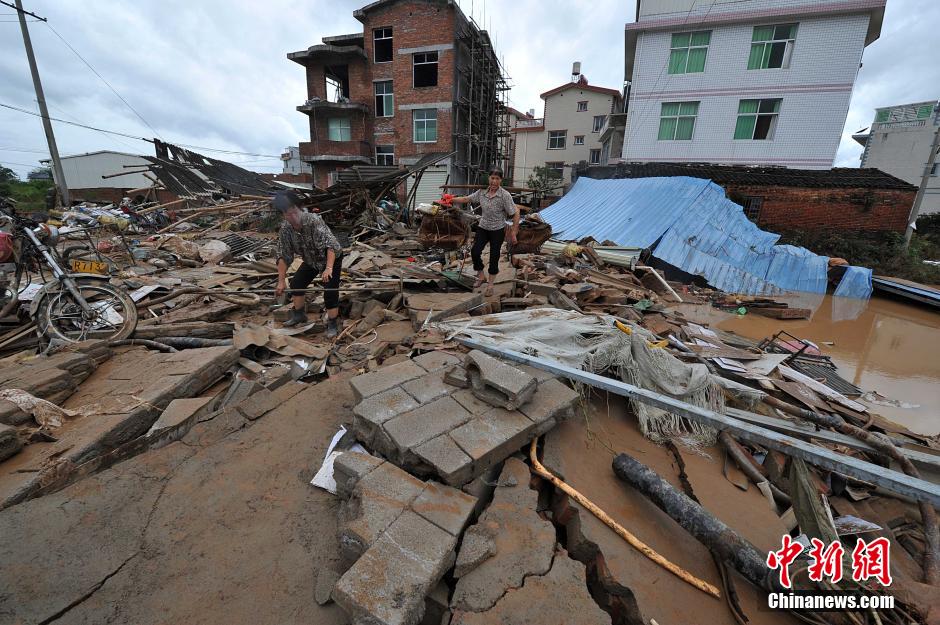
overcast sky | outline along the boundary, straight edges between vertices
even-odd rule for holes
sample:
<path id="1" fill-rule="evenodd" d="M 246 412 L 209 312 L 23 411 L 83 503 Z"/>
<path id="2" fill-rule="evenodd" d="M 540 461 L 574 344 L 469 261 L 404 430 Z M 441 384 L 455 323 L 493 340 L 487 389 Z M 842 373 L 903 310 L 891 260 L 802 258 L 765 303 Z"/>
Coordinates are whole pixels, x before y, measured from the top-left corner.
<path id="1" fill-rule="evenodd" d="M 320 42 L 321 36 L 361 32 L 361 25 L 351 13 L 368 1 L 284 0 L 94 0 L 24 0 L 25 7 L 50 21 L 29 24 L 51 116 L 143 137 L 153 137 L 153 132 L 50 30 L 50 25 L 95 68 L 166 141 L 264 155 L 224 157 L 261 172 L 279 172 L 281 149 L 309 139 L 305 116 L 294 109 L 306 98 L 303 67 L 287 60 L 285 54 Z M 462 9 L 490 29 L 512 82 L 511 105 L 521 110 L 543 109 L 538 94 L 568 80 L 572 61 L 582 61 L 582 71 L 592 84 L 620 89 L 623 78 L 623 26 L 634 20 L 635 4 L 630 0 L 459 0 Z M 940 24 L 940 3 L 936 0 L 889 0 L 882 38 L 867 48 L 836 162 L 837 166 L 857 166 L 861 148 L 849 136 L 872 121 L 874 107 L 940 98 L 940 68 L 934 43 Z M 38 110 L 20 33 L 13 10 L 0 5 L 0 103 Z M 47 155 L 40 118 L 0 107 L 0 163 L 23 175 Z M 152 154 L 150 144 L 55 123 L 59 152 L 64 155 L 105 149 Z"/>

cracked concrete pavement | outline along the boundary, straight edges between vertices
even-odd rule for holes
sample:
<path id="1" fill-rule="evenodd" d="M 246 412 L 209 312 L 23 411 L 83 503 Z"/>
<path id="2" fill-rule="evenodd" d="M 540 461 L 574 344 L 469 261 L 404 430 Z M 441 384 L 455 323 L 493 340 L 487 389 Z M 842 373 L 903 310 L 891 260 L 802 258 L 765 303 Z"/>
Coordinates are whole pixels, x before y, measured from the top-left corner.
<path id="1" fill-rule="evenodd" d="M 338 565 L 336 498 L 308 484 L 343 416 L 354 402 L 347 380 L 339 377 L 308 388 L 252 424 L 234 409 L 198 423 L 181 441 L 145 453 L 71 485 L 61 491 L 0 511 L 0 518 L 0 623 L 134 623 L 138 625 L 184 622 L 189 624 L 346 623 L 348 618 L 337 605 L 319 606 L 314 599 L 318 570 Z"/>

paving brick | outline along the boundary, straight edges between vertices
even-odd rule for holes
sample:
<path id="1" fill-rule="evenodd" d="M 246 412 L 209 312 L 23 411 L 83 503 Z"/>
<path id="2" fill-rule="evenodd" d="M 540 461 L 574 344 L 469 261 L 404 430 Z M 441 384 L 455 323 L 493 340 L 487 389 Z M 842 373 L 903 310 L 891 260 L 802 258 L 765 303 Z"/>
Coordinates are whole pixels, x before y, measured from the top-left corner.
<path id="1" fill-rule="evenodd" d="M 429 403 L 438 398 L 454 392 L 454 388 L 444 382 L 442 373 L 437 371 L 407 382 L 401 387 L 417 400 L 421 404 Z"/>
<path id="2" fill-rule="evenodd" d="M 409 360 L 389 366 L 383 367 L 376 371 L 356 376 L 350 381 L 357 403 L 363 399 L 394 387 L 425 374 L 426 370 Z"/>
<path id="3" fill-rule="evenodd" d="M 513 366 L 535 378 L 538 383 L 541 383 L 547 380 L 559 378 L 555 374 L 529 365 L 521 364 L 514 364 Z"/>
<path id="4" fill-rule="evenodd" d="M 482 414 L 493 409 L 492 405 L 476 397 L 471 390 L 465 389 L 453 393 L 453 398 L 465 408 L 469 412 L 474 415 Z"/>
<path id="5" fill-rule="evenodd" d="M 521 448 L 530 438 L 535 426 L 529 419 L 519 412 L 493 408 L 489 412 L 475 417 L 462 426 L 449 433 L 459 447 L 474 460 L 474 475 L 504 460 L 510 455 Z"/>
<path id="6" fill-rule="evenodd" d="M 361 555 L 403 512 L 424 489 L 424 483 L 390 463 L 386 462 L 374 468 L 358 481 L 344 507 L 344 515 L 348 520 L 341 531 L 340 538 L 341 547 L 344 557 L 351 560 Z"/>
<path id="7" fill-rule="evenodd" d="M 419 403 L 401 388 L 397 387 L 363 399 L 354 409 L 353 430 L 359 440 L 367 445 L 373 445 L 376 433 L 386 421 L 398 415 L 419 408 Z"/>
<path id="8" fill-rule="evenodd" d="M 466 355 L 464 364 L 475 395 L 483 400 L 510 410 L 516 409 L 530 399 L 534 393 L 537 385 L 535 378 L 511 365 L 505 363 L 478 350 L 473 350 Z"/>
<path id="9" fill-rule="evenodd" d="M 539 384 L 536 392 L 531 400 L 518 409 L 536 424 L 538 435 L 543 434 L 551 429 L 555 424 L 572 416 L 580 395 L 557 379 L 550 379 Z"/>
<path id="10" fill-rule="evenodd" d="M 464 389 L 469 388 L 470 382 L 467 376 L 466 371 L 461 365 L 454 365 L 447 369 L 446 373 L 444 375 L 444 382 L 453 386 Z"/>
<path id="11" fill-rule="evenodd" d="M 450 397 L 444 397 L 416 409 L 393 418 L 385 423 L 384 429 L 390 439 L 402 452 L 416 447 L 439 435 L 449 431 L 465 423 L 471 418 L 471 414 Z"/>
<path id="12" fill-rule="evenodd" d="M 349 497 L 356 484 L 371 471 L 386 461 L 369 454 L 347 451 L 336 457 L 334 461 L 334 476 L 337 486 L 337 494 L 344 498 Z"/>
<path id="13" fill-rule="evenodd" d="M 457 539 L 415 513 L 407 510 L 341 578 L 334 588 L 332 597 L 349 615 L 354 623 L 368 623 L 372 625 L 415 625 L 421 620 L 425 607 L 425 597 L 453 564 Z"/>
<path id="14" fill-rule="evenodd" d="M 452 486 L 460 486 L 471 479 L 473 470 L 472 459 L 461 450 L 453 440 L 446 434 L 442 434 L 413 449 L 413 453 L 426 464 L 430 466 L 443 481 Z"/>
<path id="15" fill-rule="evenodd" d="M 476 498 L 453 488 L 432 482 L 427 482 L 423 491 L 411 504 L 411 510 L 457 538 L 460 535 L 468 521 L 476 503 Z"/>
<path id="16" fill-rule="evenodd" d="M 420 366 L 429 372 L 437 371 L 449 366 L 459 363 L 460 359 L 456 356 L 442 351 L 430 351 L 413 358 L 412 361 Z"/>

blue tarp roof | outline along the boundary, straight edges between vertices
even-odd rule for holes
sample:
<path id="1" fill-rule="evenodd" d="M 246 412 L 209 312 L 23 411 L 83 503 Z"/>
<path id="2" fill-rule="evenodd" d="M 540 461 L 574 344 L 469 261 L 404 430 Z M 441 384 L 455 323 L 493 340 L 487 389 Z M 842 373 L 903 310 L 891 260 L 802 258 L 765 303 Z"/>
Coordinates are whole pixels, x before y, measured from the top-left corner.
<path id="1" fill-rule="evenodd" d="M 600 241 L 611 240 L 621 246 L 651 248 L 656 257 L 689 273 L 703 276 L 713 287 L 732 293 L 774 295 L 787 291 L 826 293 L 828 259 L 803 248 L 787 245 L 776 245 L 780 235 L 762 230 L 744 216 L 742 207 L 727 199 L 723 188 L 708 180 L 689 177 L 672 177 L 602 180 L 581 177 L 564 197 L 540 213 L 543 219 L 552 226 L 555 236 L 570 240 L 591 236 Z M 852 283 L 841 289 L 840 296 L 868 298 L 870 291 L 863 288 L 863 275 L 871 276 L 870 269 L 854 268 Z"/>

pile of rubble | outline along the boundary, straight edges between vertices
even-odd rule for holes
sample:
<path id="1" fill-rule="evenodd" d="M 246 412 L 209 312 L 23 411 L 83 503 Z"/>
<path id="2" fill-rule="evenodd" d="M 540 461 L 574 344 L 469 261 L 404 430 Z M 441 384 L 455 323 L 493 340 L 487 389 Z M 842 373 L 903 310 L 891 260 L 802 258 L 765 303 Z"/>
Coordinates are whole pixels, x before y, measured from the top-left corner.
<path id="1" fill-rule="evenodd" d="M 316 601 L 337 603 L 354 622 L 411 625 L 559 622 L 587 623 L 690 622 L 702 601 L 709 622 L 735 622 L 739 614 L 753 615 L 772 583 L 752 579 L 721 555 L 723 544 L 709 543 L 635 485 L 625 483 L 611 467 L 614 454 L 627 450 L 698 504 L 682 514 L 722 521 L 748 550 L 778 549 L 780 536 L 850 540 L 860 531 L 892 538 L 898 611 L 878 611 L 879 623 L 902 623 L 907 615 L 937 616 L 928 594 L 937 584 L 936 485 L 927 478 L 938 468 L 937 444 L 871 414 L 831 364 L 782 335 L 759 344 L 704 323 L 713 301 L 722 308 L 753 306 L 783 319 L 798 316 L 774 301 L 737 298 L 706 287 L 672 281 L 643 261 L 641 252 L 592 241 L 546 242 L 534 252 L 506 254 L 491 295 L 475 290 L 463 240 L 420 244 L 419 226 L 397 206 L 376 206 L 400 178 L 378 176 L 367 183 L 368 216 L 352 215 L 333 189 L 310 197 L 334 202 L 345 248 L 340 304 L 343 327 L 335 339 L 324 336 L 322 292 L 311 288 L 307 303 L 313 322 L 298 328 L 281 328 L 288 306 L 275 298 L 274 234 L 257 231 L 272 218 L 266 199 L 242 198 L 178 214 L 157 232 L 109 240 L 106 266 L 138 304 L 141 320 L 129 341 L 42 346 L 20 317 L 0 340 L 0 509 L 16 510 L 134 458 L 241 432 L 274 415 L 292 398 L 324 382 L 348 384 L 354 397 L 338 418 L 346 426 L 317 469 L 331 475 L 339 505 L 337 535 L 340 559 L 316 570 Z M 656 559 L 625 537 L 630 529 L 655 548 Z M 825 622 L 823 615 L 801 611 L 804 621 Z M 632 352 L 631 359 L 611 357 L 611 347 Z M 648 419 L 679 425 L 647 429 Z M 545 235 L 536 218 L 529 222 L 537 238 Z M 760 622 L 790 622 L 787 612 Z M 85 254 L 105 254 L 99 242 Z"/>

